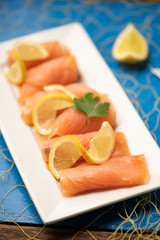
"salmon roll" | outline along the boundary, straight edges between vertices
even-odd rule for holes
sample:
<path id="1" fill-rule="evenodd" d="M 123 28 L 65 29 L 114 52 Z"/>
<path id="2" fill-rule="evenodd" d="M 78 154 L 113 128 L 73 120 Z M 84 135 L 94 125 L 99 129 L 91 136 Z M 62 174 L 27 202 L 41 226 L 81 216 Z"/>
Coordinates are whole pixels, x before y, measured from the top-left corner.
<path id="1" fill-rule="evenodd" d="M 59 170 L 60 178 L 60 187 L 63 195 L 67 197 L 92 191 L 99 190 L 113 189 L 117 188 L 130 187 L 145 184 L 149 181 L 149 172 L 144 155 L 134 155 L 132 156 L 127 156 L 112 158 L 103 164 L 99 165 L 83 164 L 74 168 Z"/>
<path id="2" fill-rule="evenodd" d="M 65 46 L 60 43 L 56 41 L 53 41 L 49 42 L 42 43 L 42 44 L 46 49 L 48 51 L 49 55 L 48 57 L 44 59 L 32 60 L 24 61 L 25 66 L 27 70 L 36 66 L 40 64 L 53 58 L 57 58 L 58 57 L 70 55 L 70 54 L 69 50 Z M 16 61 L 15 60 L 15 59 L 12 51 L 8 51 L 7 56 L 7 62 L 9 66 Z"/>

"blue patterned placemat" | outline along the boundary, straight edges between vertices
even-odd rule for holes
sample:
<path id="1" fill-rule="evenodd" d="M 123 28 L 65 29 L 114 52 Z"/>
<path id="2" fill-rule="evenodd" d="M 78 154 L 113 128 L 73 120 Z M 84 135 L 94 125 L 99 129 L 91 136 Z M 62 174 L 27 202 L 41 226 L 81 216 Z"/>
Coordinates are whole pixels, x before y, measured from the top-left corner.
<path id="1" fill-rule="evenodd" d="M 160 67 L 160 7 L 159 3 L 115 2 L 111 1 L 107 2 L 91 1 L 44 1 L 24 0 L 26 1 L 16 0 L 12 1 L 8 0 L 0 0 L 0 41 L 4 41 L 9 39 L 72 22 L 78 22 L 82 23 L 102 55 L 110 67 L 132 102 L 152 135 L 160 147 L 160 80 L 151 73 L 150 67 Z M 69 226 L 84 226 L 115 229 L 143 229 L 148 228 L 155 229 L 159 229 L 160 222 L 159 218 L 160 210 L 160 190 L 109 206 L 65 221 L 57 224 Z M 20 223 L 42 223 L 40 218 L 30 198 L 8 150 L 2 135 L 0 135 L 0 221 L 16 221 Z M 128 22 L 133 22 L 145 37 L 149 43 L 150 55 L 148 61 L 140 65 L 131 67 L 117 63 L 112 57 L 111 50 L 115 39 L 121 30 L 125 27 Z"/>

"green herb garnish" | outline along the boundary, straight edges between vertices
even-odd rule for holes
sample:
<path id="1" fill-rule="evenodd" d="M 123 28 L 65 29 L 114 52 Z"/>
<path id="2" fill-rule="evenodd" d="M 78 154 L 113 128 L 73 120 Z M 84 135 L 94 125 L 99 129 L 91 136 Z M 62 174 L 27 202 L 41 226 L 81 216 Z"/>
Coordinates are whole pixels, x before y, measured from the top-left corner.
<path id="1" fill-rule="evenodd" d="M 108 115 L 109 105 L 111 105 L 107 102 L 101 103 L 96 106 L 95 106 L 100 100 L 100 98 L 98 97 L 94 97 L 94 94 L 90 92 L 83 96 L 79 99 L 78 98 L 74 98 L 73 102 L 74 102 L 73 108 L 82 112 L 86 114 L 86 120 L 85 124 L 87 129 L 87 122 L 89 117 L 94 117 L 92 116 L 99 117 L 104 117 Z"/>

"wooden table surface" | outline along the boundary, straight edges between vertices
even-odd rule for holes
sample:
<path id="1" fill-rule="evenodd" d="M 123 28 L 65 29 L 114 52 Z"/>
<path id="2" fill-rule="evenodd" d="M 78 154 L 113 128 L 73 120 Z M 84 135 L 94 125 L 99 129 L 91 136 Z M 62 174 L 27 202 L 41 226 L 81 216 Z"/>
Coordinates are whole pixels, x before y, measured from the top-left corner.
<path id="1" fill-rule="evenodd" d="M 154 236 L 153 231 L 149 231 L 149 233 L 144 233 L 140 236 L 138 233 L 128 232 L 130 233 L 124 232 L 122 233 L 118 231 L 114 236 L 114 231 L 105 229 L 101 230 L 83 229 L 77 230 L 79 229 L 65 228 L 61 228 L 46 226 L 43 229 L 41 226 L 37 225 L 33 226 L 25 225 L 16 226 L 15 224 L 6 224 L 2 223 L 1 225 L 0 223 L 0 240 L 21 240 L 32 239 L 53 240 L 69 240 L 73 239 L 80 240 L 86 239 L 89 240 L 94 239 L 99 240 L 110 239 L 114 239 L 116 236 L 116 239 L 123 240 L 131 239 L 129 240 L 139 239 L 160 239 L 160 236 L 155 235 Z"/>

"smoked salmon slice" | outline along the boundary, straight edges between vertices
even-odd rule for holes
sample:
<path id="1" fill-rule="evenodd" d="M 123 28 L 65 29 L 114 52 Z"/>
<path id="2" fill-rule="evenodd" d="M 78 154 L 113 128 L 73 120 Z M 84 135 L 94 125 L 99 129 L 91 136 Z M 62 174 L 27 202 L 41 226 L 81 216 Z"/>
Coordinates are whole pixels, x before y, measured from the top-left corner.
<path id="1" fill-rule="evenodd" d="M 134 155 L 132 156 L 124 156 L 120 157 L 112 158 L 101 165 L 82 164 L 82 165 L 73 168 L 60 170 L 59 172 L 60 176 L 60 184 L 61 190 L 63 195 L 68 197 L 83 193 L 88 192 L 95 190 L 103 190 L 115 188 L 129 187 L 144 184 L 146 184 L 149 178 L 149 173 L 144 155 Z"/>
<path id="2" fill-rule="evenodd" d="M 24 63 L 26 67 L 26 69 L 29 69 L 38 65 L 53 58 L 55 58 L 63 56 L 70 55 L 70 53 L 68 49 L 60 43 L 56 41 L 52 41 L 50 42 L 46 42 L 41 44 L 45 47 L 49 54 L 49 57 L 44 59 L 36 60 L 24 61 Z M 7 62 L 9 66 L 15 61 L 14 55 L 13 55 L 12 51 L 8 51 Z"/>
<path id="3" fill-rule="evenodd" d="M 38 141 L 42 152 L 43 158 L 44 159 L 46 163 L 48 163 L 49 155 L 51 148 L 56 141 L 62 137 L 57 137 L 50 139 L 45 138 L 47 139 L 40 138 L 42 137 L 40 136 L 39 135 L 37 139 L 37 135 L 36 133 L 36 138 Z M 88 149 L 89 148 L 89 144 L 91 140 L 95 135 L 98 132 L 89 132 L 91 133 L 81 134 L 77 134 L 71 135 L 77 138 L 83 145 L 85 149 Z"/>
<path id="4" fill-rule="evenodd" d="M 24 104 L 25 104 L 25 108 L 23 110 L 22 108 L 21 117 L 22 119 L 26 125 L 32 126 L 33 124 L 32 118 L 32 114 L 33 108 L 36 103 L 40 97 L 41 97 L 46 94 L 45 93 L 44 91 L 39 91 L 35 93 L 33 98 L 32 95 L 30 97 L 26 98 Z"/>
<path id="5" fill-rule="evenodd" d="M 82 83 L 74 83 L 70 84 L 66 85 L 66 86 L 71 92 L 75 94 L 77 98 L 81 98 L 80 97 L 85 95 L 90 92 L 91 92 L 96 96 L 100 95 L 99 94 L 98 92 L 93 89 Z"/>
<path id="6" fill-rule="evenodd" d="M 24 120 L 25 118 L 25 123 L 29 122 L 29 125 L 32 125 L 32 112 L 35 104 L 38 100 L 38 95 L 39 97 L 39 98 L 43 95 L 42 92 L 41 88 L 36 87 L 29 84 L 24 83 L 23 85 L 19 87 L 19 94 L 18 99 L 20 103 L 24 105 L 23 107 L 22 114 Z M 95 95 L 99 95 L 98 94 L 96 91 L 81 83 L 75 83 L 67 85 L 66 86 L 67 88 L 78 97 L 80 97 L 84 95 L 89 92 L 91 92 L 95 94 Z M 37 93 L 40 92 L 40 94 Z M 29 118 L 28 120 L 26 119 Z M 45 95 L 45 92 L 44 93 Z"/>
<path id="7" fill-rule="evenodd" d="M 33 86 L 29 84 L 24 83 L 24 84 L 21 85 L 18 89 L 18 99 L 17 99 L 20 104 L 24 104 L 25 103 L 25 99 L 33 94 L 39 92 L 37 91 L 42 91 L 41 88 Z"/>
<path id="8" fill-rule="evenodd" d="M 46 85 L 53 84 L 60 84 L 64 85 L 75 82 L 78 80 L 78 76 L 79 76 L 77 64 L 74 56 L 68 55 L 70 56 L 64 56 L 47 61 L 27 71 L 26 74 L 25 83 L 32 85 L 36 87 L 42 87 Z"/>
<path id="9" fill-rule="evenodd" d="M 92 117 L 88 119 L 88 125 L 86 129 L 85 125 L 86 115 L 83 113 L 79 111 L 72 108 L 67 109 L 64 111 L 56 118 L 52 133 L 50 134 L 50 138 L 58 136 L 60 136 L 72 134 L 81 134 L 94 131 L 98 131 L 104 121 L 108 121 L 114 129 L 116 125 L 116 112 L 114 107 L 107 94 L 104 94 L 100 95 L 100 102 L 110 102 L 109 113 L 106 117 Z"/>
<path id="10" fill-rule="evenodd" d="M 32 85 L 24 83 L 19 87 L 18 92 L 18 102 L 22 104 L 24 104 L 25 97 L 26 98 L 30 96 L 38 91 L 42 91 L 42 88 L 36 87 Z M 83 96 L 89 92 L 91 92 L 98 96 L 99 95 L 96 91 L 89 87 L 81 83 L 73 83 L 65 86 L 66 88 L 76 95 L 76 97 L 80 97 Z"/>
<path id="11" fill-rule="evenodd" d="M 115 145 L 114 150 L 111 156 L 111 158 L 115 157 L 119 157 L 123 156 L 130 155 L 130 153 L 128 145 L 125 134 L 121 132 L 115 132 Z M 40 142 L 42 154 L 44 159 L 46 163 L 48 163 L 49 155 L 51 148 L 53 145 L 60 137 L 58 137 L 51 139 L 47 139 L 47 140 L 43 138 L 43 140 L 40 136 Z M 94 131 L 96 132 L 92 132 L 83 134 L 72 135 L 75 137 L 80 140 L 85 149 L 89 149 L 89 146 L 90 142 L 96 134 L 98 132 Z M 36 136 L 37 138 L 37 135 Z"/>

